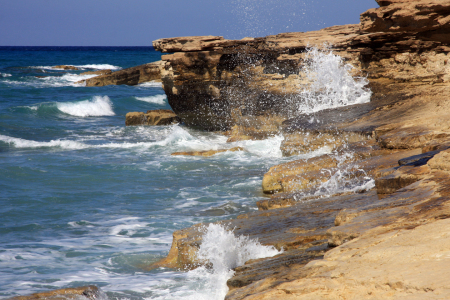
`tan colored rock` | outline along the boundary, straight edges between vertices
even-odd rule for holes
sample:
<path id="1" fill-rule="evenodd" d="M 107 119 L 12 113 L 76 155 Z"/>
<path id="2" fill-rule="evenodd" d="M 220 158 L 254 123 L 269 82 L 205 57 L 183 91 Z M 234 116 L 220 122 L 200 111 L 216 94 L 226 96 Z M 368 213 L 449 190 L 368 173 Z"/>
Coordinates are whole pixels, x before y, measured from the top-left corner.
<path id="1" fill-rule="evenodd" d="M 80 69 L 74 66 L 68 65 L 58 65 L 51 68 L 56 69 L 71 70 L 78 70 Z"/>
<path id="2" fill-rule="evenodd" d="M 245 151 L 245 149 L 241 147 L 232 147 L 234 148 L 227 149 L 213 150 L 201 151 L 181 152 L 177 152 L 170 154 L 176 156 L 178 155 L 189 156 L 198 156 L 209 157 L 214 155 L 218 153 L 228 152 Z"/>
<path id="3" fill-rule="evenodd" d="M 79 300 L 84 299 L 95 300 L 99 298 L 99 291 L 97 287 L 92 285 L 88 286 L 73 288 L 69 288 L 54 290 L 53 291 L 36 293 L 26 296 L 17 296 L 8 299 L 10 300 L 62 300 L 66 299 L 71 300 L 69 299 Z"/>
<path id="4" fill-rule="evenodd" d="M 125 124 L 126 126 L 147 125 L 167 125 L 176 124 L 180 122 L 179 118 L 176 115 L 173 111 L 169 110 L 160 109 L 158 110 L 150 110 L 146 113 L 142 112 L 131 112 L 126 114 L 126 119 Z"/>
<path id="5" fill-rule="evenodd" d="M 161 72 L 165 67 L 165 63 L 161 61 L 150 63 L 138 66 L 117 71 L 107 74 L 97 76 L 83 81 L 89 87 L 95 86 L 118 85 L 136 85 L 141 83 L 153 81 L 160 82 L 161 80 Z"/>
<path id="6" fill-rule="evenodd" d="M 450 1 L 444 0 L 377 0 L 381 7 L 368 10 L 361 15 L 361 30 L 367 32 L 418 32 L 431 31 L 439 29 L 441 30 L 450 28 Z"/>
<path id="7" fill-rule="evenodd" d="M 337 161 L 332 157 L 328 155 L 321 156 L 309 159 L 303 160 L 298 160 L 274 166 L 270 168 L 268 172 L 264 175 L 262 183 L 263 191 L 265 193 L 272 193 L 283 190 L 280 181 L 285 177 L 287 177 L 313 171 L 319 171 L 326 168 L 335 168 L 337 165 Z"/>
<path id="8" fill-rule="evenodd" d="M 89 71 L 81 73 L 79 74 L 82 75 L 107 75 L 112 73 L 112 70 L 108 69 L 104 69 L 104 70 L 93 71 Z"/>

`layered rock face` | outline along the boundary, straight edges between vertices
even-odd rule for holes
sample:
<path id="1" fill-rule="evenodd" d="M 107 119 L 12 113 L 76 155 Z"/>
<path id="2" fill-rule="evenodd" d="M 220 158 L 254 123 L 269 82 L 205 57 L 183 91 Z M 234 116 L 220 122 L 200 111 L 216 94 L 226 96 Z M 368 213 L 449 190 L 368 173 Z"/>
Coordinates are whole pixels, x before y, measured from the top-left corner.
<path id="1" fill-rule="evenodd" d="M 154 42 L 155 49 L 164 52 L 176 52 L 161 58 L 169 63 L 162 75 L 163 84 L 170 104 L 174 110 L 186 124 L 210 130 L 229 129 L 236 124 L 244 131 L 249 127 L 254 131 L 261 127 L 260 123 L 252 124 L 255 117 L 280 115 L 283 120 L 289 118 L 297 113 L 295 104 L 302 101 L 299 93 L 308 83 L 301 71 L 305 56 L 305 48 L 315 46 L 322 47 L 325 43 L 330 45 L 333 51 L 344 58 L 355 67 L 354 73 L 367 74 L 369 79 L 383 78 L 398 81 L 440 83 L 449 82 L 450 70 L 447 64 L 450 40 L 450 36 L 447 32 L 449 2 L 445 1 L 379 1 L 382 7 L 362 13 L 360 25 L 336 26 L 313 32 L 286 33 L 262 38 L 248 38 L 241 40 L 229 40 L 214 36 L 161 39 Z M 384 92 L 374 90 L 375 96 L 381 96 Z M 270 122 L 275 129 L 281 124 L 274 122 Z"/>
<path id="2" fill-rule="evenodd" d="M 335 149 L 329 154 L 309 159 L 296 160 L 272 167 L 263 178 L 263 192 L 275 194 L 257 203 L 260 211 L 239 216 L 236 220 L 222 221 L 223 226 L 234 230 L 237 235 L 247 235 L 286 252 L 271 258 L 253 260 L 235 269 L 235 276 L 228 281 L 229 292 L 226 299 L 445 299 L 450 297 L 447 281 L 450 277 L 446 268 L 448 261 L 450 201 L 450 153 L 450 69 L 448 62 L 450 55 L 450 1 L 426 0 L 378 0 L 380 7 L 361 14 L 361 24 L 331 27 L 316 32 L 283 34 L 261 38 L 232 41 L 212 36 L 155 40 L 154 47 L 164 52 L 175 52 L 162 58 L 167 64 L 163 72 L 162 81 L 171 106 L 186 124 L 209 130 L 228 130 L 238 138 L 260 138 L 281 131 L 286 138 L 281 148 L 286 155 L 308 152 L 326 146 Z M 364 74 L 368 79 L 372 95 L 370 103 L 320 111 L 310 115 L 297 114 L 294 104 L 303 101 L 298 91 L 310 85 L 301 71 L 307 47 L 322 44 L 329 41 L 332 50 L 354 66 L 353 74 Z M 197 265 L 196 252 L 202 241 L 201 225 L 174 232 L 174 240 L 168 258 L 155 265 L 189 269 Z M 336 174 L 345 175 L 349 181 L 373 179 L 374 185 L 318 199 L 317 189 Z"/>
<path id="3" fill-rule="evenodd" d="M 167 125 L 176 124 L 180 122 L 180 120 L 174 112 L 170 110 L 161 109 L 157 110 L 150 110 L 146 113 L 142 112 L 130 112 L 126 114 L 126 119 L 125 124 L 126 126 L 149 125 Z"/>
<path id="4" fill-rule="evenodd" d="M 94 86 L 119 85 L 136 85 L 140 83 L 152 81 L 161 82 L 161 70 L 165 67 L 165 63 L 161 61 L 151 63 L 147 64 L 112 72 L 106 72 L 105 74 L 88 79 L 83 81 L 86 85 L 91 87 Z"/>

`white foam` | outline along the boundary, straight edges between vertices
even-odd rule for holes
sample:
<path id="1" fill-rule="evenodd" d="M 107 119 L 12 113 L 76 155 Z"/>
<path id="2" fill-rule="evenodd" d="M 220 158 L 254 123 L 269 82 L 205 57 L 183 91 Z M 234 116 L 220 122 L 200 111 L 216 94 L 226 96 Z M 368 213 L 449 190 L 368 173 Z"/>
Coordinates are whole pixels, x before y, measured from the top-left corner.
<path id="1" fill-rule="evenodd" d="M 261 157 L 265 157 L 280 158 L 283 156 L 280 147 L 282 142 L 284 138 L 282 135 L 276 135 L 278 136 L 271 137 L 264 140 L 257 140 L 253 141 L 251 140 L 236 142 L 235 144 L 243 147 L 251 153 Z"/>
<path id="2" fill-rule="evenodd" d="M 149 82 L 145 82 L 138 85 L 140 87 L 162 87 L 162 83 L 161 82 L 151 81 Z"/>
<path id="3" fill-rule="evenodd" d="M 0 77 L 10 77 L 13 75 L 6 73 L 0 73 Z"/>
<path id="4" fill-rule="evenodd" d="M 121 67 L 108 64 L 88 64 L 84 65 L 75 65 L 75 67 L 82 69 L 89 69 L 104 70 L 109 69 L 113 70 L 117 70 L 122 69 Z"/>
<path id="5" fill-rule="evenodd" d="M 298 110 L 303 113 L 311 113 L 326 109 L 362 103 L 366 103 L 370 101 L 371 91 L 365 87 L 369 81 L 364 77 L 352 77 L 350 71 L 355 68 L 344 61 L 340 56 L 335 54 L 324 46 L 326 50 L 320 50 L 315 47 L 308 49 L 306 53 L 305 64 L 301 71 L 306 74 L 307 80 L 311 82 L 310 86 L 304 89 L 300 92 L 302 100 L 298 105 Z"/>
<path id="6" fill-rule="evenodd" d="M 115 70 L 122 69 L 121 67 L 108 64 L 88 64 L 84 65 L 66 65 L 76 67 L 82 70 L 85 69 L 90 69 L 103 70 L 108 69 Z M 31 68 L 41 69 L 48 70 L 65 70 L 62 68 L 55 68 L 55 66 L 32 66 Z M 71 71 L 73 70 L 69 70 L 67 71 Z"/>
<path id="7" fill-rule="evenodd" d="M 14 145 L 15 148 L 30 148 L 53 147 L 59 147 L 64 149 L 68 149 L 72 150 L 77 149 L 83 149 L 87 147 L 87 146 L 81 143 L 75 141 L 67 140 L 52 140 L 48 142 L 40 142 L 29 140 L 18 138 L 11 137 L 3 135 L 0 135 L 0 141 L 10 144 Z"/>
<path id="8" fill-rule="evenodd" d="M 74 116 L 82 117 L 99 116 L 112 116 L 116 114 L 114 112 L 112 108 L 114 106 L 108 96 L 94 96 L 92 100 L 89 100 L 77 102 L 61 103 L 57 103 L 57 108 L 61 111 L 67 114 Z"/>
<path id="9" fill-rule="evenodd" d="M 138 100 L 150 103 L 156 104 L 163 105 L 166 103 L 167 97 L 165 94 L 163 95 L 158 95 L 143 97 L 134 97 Z"/>
<path id="10" fill-rule="evenodd" d="M 236 237 L 234 233 L 217 224 L 210 224 L 204 228 L 205 232 L 202 238 L 202 243 L 197 253 L 197 257 L 200 261 L 209 262 L 212 268 L 200 267 L 194 270 L 190 271 L 186 274 L 186 284 L 189 285 L 182 288 L 172 288 L 169 293 L 153 299 L 163 299 L 167 300 L 172 299 L 215 300 L 224 299 L 228 289 L 226 283 L 228 279 L 232 277 L 234 273 L 233 268 L 241 266 L 248 260 L 275 256 L 281 252 L 270 246 L 263 246 L 256 240 L 251 239 L 245 236 L 240 236 Z"/>

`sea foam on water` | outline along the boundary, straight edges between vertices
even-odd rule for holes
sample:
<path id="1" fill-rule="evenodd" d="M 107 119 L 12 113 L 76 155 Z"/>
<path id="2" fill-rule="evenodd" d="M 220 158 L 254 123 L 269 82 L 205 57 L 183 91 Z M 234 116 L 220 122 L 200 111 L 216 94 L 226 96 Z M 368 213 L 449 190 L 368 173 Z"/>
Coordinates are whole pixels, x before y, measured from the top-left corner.
<path id="1" fill-rule="evenodd" d="M 97 116 L 111 116 L 115 115 L 115 114 L 112 108 L 113 105 L 111 101 L 108 96 L 94 96 L 92 100 L 88 100 L 84 101 L 67 103 L 58 103 L 57 108 L 61 111 L 67 114 L 74 116 L 84 117 Z"/>

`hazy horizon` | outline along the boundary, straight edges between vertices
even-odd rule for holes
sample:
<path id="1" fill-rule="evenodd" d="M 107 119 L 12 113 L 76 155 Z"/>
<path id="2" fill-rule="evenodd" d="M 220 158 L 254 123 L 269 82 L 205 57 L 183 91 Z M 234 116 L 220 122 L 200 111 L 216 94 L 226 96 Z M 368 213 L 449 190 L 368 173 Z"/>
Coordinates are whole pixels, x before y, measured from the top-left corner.
<path id="1" fill-rule="evenodd" d="M 2 10 L 0 14 L 0 46 L 151 46 L 154 39 L 183 36 L 216 35 L 231 39 L 239 39 L 249 36 L 255 37 L 288 32 L 317 30 L 328 26 L 359 23 L 359 15 L 368 9 L 379 6 L 374 0 L 343 0 L 338 3 L 332 0 L 286 0 L 281 3 L 277 0 L 267 0 L 263 3 L 257 0 L 229 0 L 218 3 L 204 0 L 194 0 L 187 2 L 176 0 L 159 1 L 135 0 L 128 2 L 117 0 L 78 1 L 58 0 L 46 0 L 45 3 L 33 0 L 0 0 Z"/>

